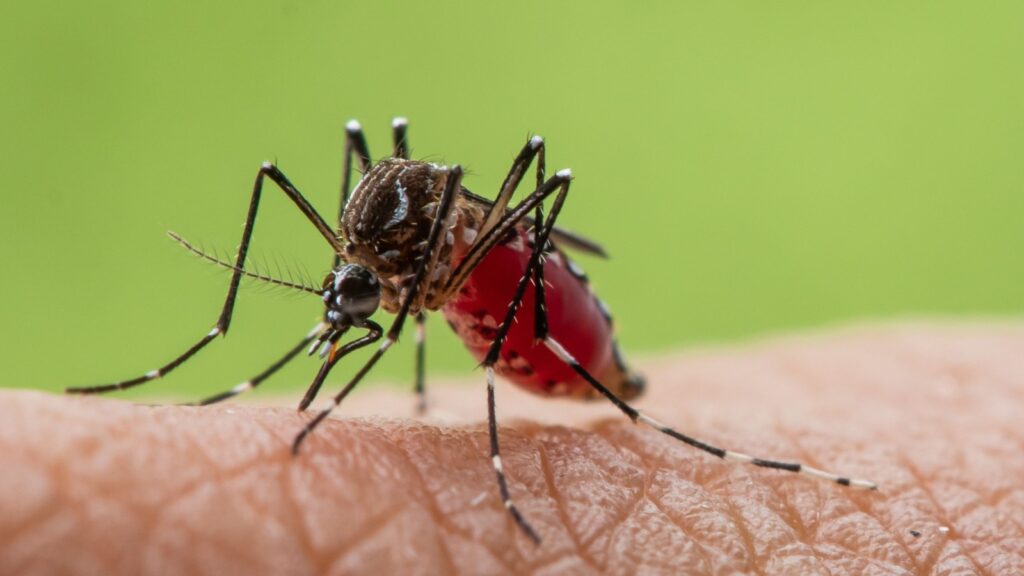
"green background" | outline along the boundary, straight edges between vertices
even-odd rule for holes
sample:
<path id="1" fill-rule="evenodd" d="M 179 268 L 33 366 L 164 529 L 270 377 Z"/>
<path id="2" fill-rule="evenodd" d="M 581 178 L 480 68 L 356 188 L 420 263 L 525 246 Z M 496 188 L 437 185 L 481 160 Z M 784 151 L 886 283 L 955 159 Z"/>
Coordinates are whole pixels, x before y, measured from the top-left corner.
<path id="1" fill-rule="evenodd" d="M 221 305 L 229 276 L 188 255 L 163 235 L 169 229 L 227 252 L 236 246 L 252 180 L 262 160 L 274 159 L 325 216 L 335 212 L 344 126 L 349 117 L 361 119 L 376 155 L 386 150 L 391 116 L 408 116 L 414 156 L 466 165 L 470 189 L 492 195 L 517 151 L 530 133 L 547 138 L 550 168 L 572 167 L 577 177 L 562 223 L 601 240 L 614 257 L 606 262 L 580 256 L 597 290 L 614 310 L 625 350 L 646 355 L 699 343 L 730 341 L 803 328 L 896 317 L 1010 316 L 1024 311 L 1024 80 L 1024 4 L 949 2 L 388 3 L 296 2 L 18 2 L 5 7 L 0 29 L 0 158 L 4 166 L 0 231 L 3 385 L 50 389 L 126 378 L 156 367 L 210 329 Z M 250 288 L 241 295 L 231 333 L 169 379 L 148 386 L 149 393 L 192 398 L 233 385 L 255 372 L 303 335 L 322 309 L 317 298 Z M 252 254 L 319 277 L 331 258 L 321 240 L 283 196 L 272 192 L 264 200 Z M 430 324 L 429 366 L 432 374 L 471 375 L 475 365 L 437 317 Z M 379 380 L 412 382 L 412 339 L 410 333 L 373 375 Z M 277 392 L 308 383 L 317 365 L 299 360 L 268 386 Z M 355 362 L 335 371 L 333 388 Z"/>

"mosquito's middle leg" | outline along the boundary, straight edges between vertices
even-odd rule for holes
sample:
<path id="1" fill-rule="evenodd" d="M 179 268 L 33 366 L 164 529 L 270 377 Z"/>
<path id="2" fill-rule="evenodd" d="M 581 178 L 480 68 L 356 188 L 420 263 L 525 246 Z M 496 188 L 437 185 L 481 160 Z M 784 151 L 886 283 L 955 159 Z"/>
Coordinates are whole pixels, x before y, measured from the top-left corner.
<path id="1" fill-rule="evenodd" d="M 507 309 L 506 314 L 482 363 L 486 371 L 488 407 L 488 427 L 490 439 L 490 454 L 502 502 L 520 529 L 535 543 L 540 543 L 540 537 L 512 501 L 501 459 L 495 410 L 494 375 L 494 365 L 498 361 L 501 349 L 511 327 L 515 321 L 515 317 L 530 282 L 536 278 L 536 269 L 543 266 L 542 256 L 552 225 L 542 224 L 542 213 L 537 204 L 537 223 L 534 232 L 534 245 L 530 258 Z M 564 178 L 559 187 L 559 191 L 554 201 L 548 221 L 553 222 L 564 202 L 571 180 L 567 173 L 560 173 Z M 537 310 L 542 312 L 544 304 L 539 304 Z M 542 273 L 539 282 L 544 282 Z"/>
<path id="2" fill-rule="evenodd" d="M 415 367 L 415 383 L 414 387 L 417 398 L 416 411 L 418 415 L 424 415 L 427 410 L 427 402 L 425 384 L 425 362 L 426 318 L 425 312 L 421 311 L 415 317 L 416 322 L 415 331 L 416 354 Z"/>

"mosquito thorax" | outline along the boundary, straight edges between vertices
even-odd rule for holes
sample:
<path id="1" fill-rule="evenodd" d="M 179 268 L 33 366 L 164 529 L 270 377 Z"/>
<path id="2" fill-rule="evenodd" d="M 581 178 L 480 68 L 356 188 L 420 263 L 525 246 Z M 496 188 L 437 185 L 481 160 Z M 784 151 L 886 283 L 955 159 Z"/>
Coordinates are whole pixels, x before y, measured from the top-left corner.
<path id="1" fill-rule="evenodd" d="M 375 273 L 381 283 L 382 307 L 395 313 L 400 307 L 402 295 L 408 289 L 427 246 L 427 240 L 438 210 L 440 198 L 448 178 L 448 168 L 433 163 L 397 158 L 385 158 L 370 168 L 355 188 L 345 208 L 340 233 L 346 241 L 344 260 L 362 265 Z M 457 199 L 447 222 L 438 250 L 432 257 L 437 259 L 431 277 L 426 278 L 418 299 L 411 304 L 410 310 L 415 313 L 422 308 L 437 309 L 444 304 L 444 295 L 439 289 L 447 280 L 451 270 L 475 236 L 484 216 L 482 210 Z"/>
<path id="2" fill-rule="evenodd" d="M 366 320 L 375 313 L 379 306 L 381 295 L 380 284 L 375 274 L 368 269 L 357 264 L 346 264 L 331 271 L 324 280 L 322 296 L 327 309 L 325 319 L 336 329 L 342 329 L 351 326 L 363 326 Z"/>

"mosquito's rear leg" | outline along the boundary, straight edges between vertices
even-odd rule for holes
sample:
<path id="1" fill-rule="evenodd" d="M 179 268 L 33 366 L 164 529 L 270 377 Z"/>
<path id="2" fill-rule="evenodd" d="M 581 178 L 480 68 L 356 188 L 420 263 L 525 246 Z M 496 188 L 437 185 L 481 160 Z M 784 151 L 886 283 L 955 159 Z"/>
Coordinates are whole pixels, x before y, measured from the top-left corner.
<path id="1" fill-rule="evenodd" d="M 264 179 L 269 177 L 293 202 L 327 241 L 336 252 L 342 251 L 342 245 L 332 229 L 279 169 L 270 162 L 265 162 L 260 168 L 254 184 L 240 244 L 226 298 L 219 317 L 214 327 L 205 335 L 183 353 L 158 368 L 134 378 L 104 385 L 68 388 L 65 392 L 75 394 L 94 394 L 127 389 L 164 376 L 196 354 L 219 335 L 226 335 L 229 328 L 241 278 L 246 275 L 244 267 L 247 253 L 255 225 Z"/>
<path id="2" fill-rule="evenodd" d="M 878 488 L 874 482 L 843 476 L 794 462 L 785 462 L 761 458 L 717 447 L 679 432 L 649 416 L 638 411 L 587 372 L 579 363 L 547 330 L 546 310 L 543 305 L 545 288 L 542 275 L 536 273 L 544 263 L 535 255 L 543 249 L 556 220 L 568 190 L 567 186 L 561 190 L 554 203 L 550 214 L 542 229 L 536 236 L 534 252 L 516 294 L 516 299 L 521 299 L 525 288 L 527 278 L 533 275 L 538 304 L 535 309 L 535 339 L 541 342 L 585 380 L 599 393 L 604 396 L 634 422 L 641 422 L 669 436 L 722 459 L 797 473 L 833 482 L 845 486 L 863 489 L 874 490 Z M 514 317 L 514 308 L 510 305 L 510 312 L 499 331 L 501 336 Z M 494 346 L 490 351 L 487 360 L 496 361 L 500 346 Z"/>

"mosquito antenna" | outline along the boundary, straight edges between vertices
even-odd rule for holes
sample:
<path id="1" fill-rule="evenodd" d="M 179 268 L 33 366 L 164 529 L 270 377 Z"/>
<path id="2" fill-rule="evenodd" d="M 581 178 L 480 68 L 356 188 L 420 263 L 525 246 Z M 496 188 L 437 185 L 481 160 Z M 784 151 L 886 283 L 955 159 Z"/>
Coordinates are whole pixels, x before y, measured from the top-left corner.
<path id="1" fill-rule="evenodd" d="M 236 271 L 249 278 L 275 285 L 298 290 L 318 295 L 321 295 L 321 290 L 314 287 L 292 282 L 253 272 L 239 268 L 232 264 L 213 255 L 209 254 L 200 248 L 193 245 L 176 233 L 172 231 L 168 231 L 168 235 L 187 250 L 205 260 L 230 270 Z"/>

